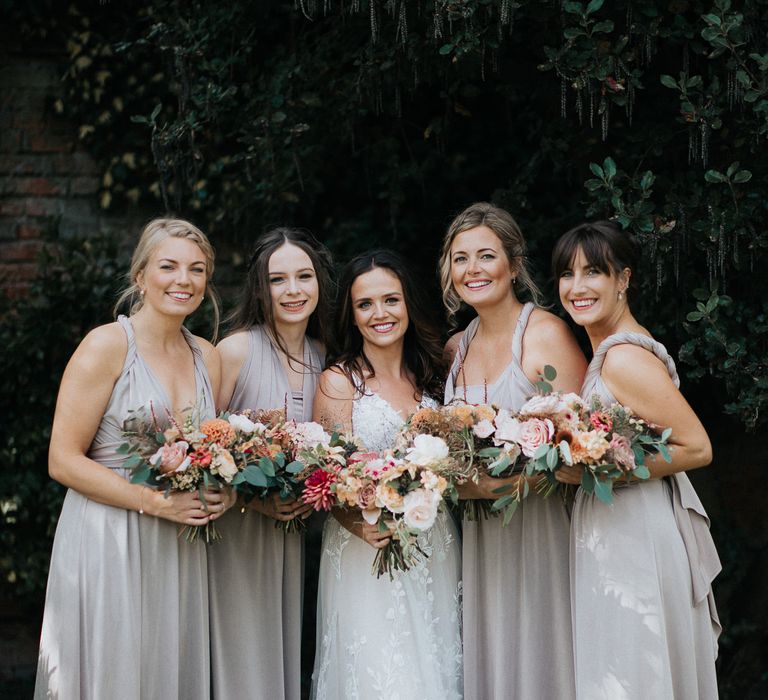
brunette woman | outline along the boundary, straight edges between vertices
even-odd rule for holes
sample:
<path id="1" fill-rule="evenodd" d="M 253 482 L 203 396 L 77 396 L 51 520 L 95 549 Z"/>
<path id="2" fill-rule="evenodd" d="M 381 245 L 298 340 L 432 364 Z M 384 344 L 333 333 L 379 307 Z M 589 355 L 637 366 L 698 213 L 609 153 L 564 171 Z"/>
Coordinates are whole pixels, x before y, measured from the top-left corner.
<path id="1" fill-rule="evenodd" d="M 303 535 L 284 531 L 282 522 L 307 516 L 311 508 L 295 500 L 284 501 L 277 494 L 265 500 L 257 497 L 239 509 L 233 509 L 219 524 L 224 538 L 210 549 L 211 634 L 213 697 L 219 700 L 284 698 L 298 700 L 300 693 L 301 630 L 304 565 Z M 331 293 L 331 256 L 309 232 L 283 227 L 266 232 L 255 245 L 240 301 L 232 316 L 233 332 L 218 345 L 222 358 L 222 382 L 218 406 L 234 411 L 249 409 L 287 409 L 287 418 L 301 422 L 311 420 L 315 388 L 323 366 Z"/>
<path id="2" fill-rule="evenodd" d="M 619 402 L 649 423 L 671 429 L 671 463 L 657 457 L 646 461 L 652 479 L 615 489 L 611 507 L 579 489 L 574 507 L 571 536 L 571 576 L 577 697 L 589 700 L 664 698 L 708 700 L 717 697 L 715 666 L 719 625 L 710 584 L 721 568 L 708 528 L 708 518 L 685 472 L 710 463 L 713 454 L 705 429 L 681 393 L 674 363 L 664 347 L 634 318 L 627 299 L 636 279 L 638 248 L 631 236 L 614 223 L 604 221 L 581 225 L 562 236 L 553 252 L 553 270 L 558 281 L 561 302 L 574 321 L 586 330 L 594 352 L 581 393 L 586 402 L 597 396 L 604 406 Z M 573 466 L 559 473 L 560 480 L 579 484 L 582 469 Z"/>
<path id="3" fill-rule="evenodd" d="M 361 698 L 398 698 L 402 700 L 455 700 L 461 697 L 461 647 L 459 610 L 460 582 L 459 542 L 455 526 L 446 512 L 439 512 L 432 528 L 420 537 L 420 547 L 430 555 L 407 571 L 377 578 L 370 570 L 377 550 L 387 545 L 392 532 L 364 522 L 358 511 L 339 511 L 327 520 L 323 538 L 318 598 L 317 649 L 311 696 L 316 700 L 335 700 Z M 343 272 L 335 339 L 338 344 L 323 375 L 315 400 L 315 417 L 328 428 L 351 432 L 371 451 L 393 448 L 395 437 L 407 418 L 420 407 L 437 405 L 432 398 L 442 387 L 439 335 L 432 324 L 421 291 L 400 255 L 379 249 L 353 258 Z"/>

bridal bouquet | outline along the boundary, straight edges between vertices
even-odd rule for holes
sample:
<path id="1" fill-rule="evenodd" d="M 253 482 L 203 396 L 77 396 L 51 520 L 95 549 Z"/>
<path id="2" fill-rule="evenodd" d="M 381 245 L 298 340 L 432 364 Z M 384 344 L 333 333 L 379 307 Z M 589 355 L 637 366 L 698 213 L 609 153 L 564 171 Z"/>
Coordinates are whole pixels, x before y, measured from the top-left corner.
<path id="1" fill-rule="evenodd" d="M 358 508 L 366 522 L 378 525 L 381 532 L 391 529 L 393 533 L 388 545 L 377 551 L 371 571 L 379 577 L 386 572 L 392 579 L 395 571 L 406 571 L 427 555 L 419 542 L 419 536 L 433 527 L 448 481 L 441 474 L 441 467 L 449 463 L 448 446 L 442 439 L 428 435 L 418 435 L 401 456 L 393 452 L 375 453 L 358 452 L 349 456 L 344 467 L 333 474 L 332 490 L 337 506 Z"/>
<path id="2" fill-rule="evenodd" d="M 165 490 L 166 496 L 172 491 L 197 491 L 205 509 L 205 491 L 211 488 L 220 489 L 233 484 L 246 465 L 246 460 L 239 449 L 239 443 L 244 440 L 244 433 L 237 423 L 238 415 L 226 415 L 200 422 L 194 410 L 188 410 L 181 424 L 169 413 L 170 428 L 160 431 L 153 407 L 150 403 L 149 412 L 152 419 L 146 420 L 138 413 L 125 422 L 123 434 L 127 441 L 118 448 L 118 452 L 127 455 L 124 467 L 131 469 L 131 482 Z M 221 538 L 213 521 L 204 525 L 183 527 L 187 541 L 193 542 L 202 537 L 209 544 Z"/>

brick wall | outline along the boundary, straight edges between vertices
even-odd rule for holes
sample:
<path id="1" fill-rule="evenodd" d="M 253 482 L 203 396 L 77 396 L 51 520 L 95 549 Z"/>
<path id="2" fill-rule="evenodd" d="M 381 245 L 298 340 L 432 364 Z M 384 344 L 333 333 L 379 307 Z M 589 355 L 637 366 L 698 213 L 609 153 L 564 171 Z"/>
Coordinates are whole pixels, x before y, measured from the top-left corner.
<path id="1" fill-rule="evenodd" d="M 36 258 L 42 246 L 64 237 L 113 232 L 135 235 L 147 217 L 144 211 L 118 216 L 100 209 L 97 195 L 100 184 L 100 168 L 79 143 L 75 126 L 55 113 L 54 102 L 62 93 L 61 77 L 66 68 L 66 56 L 39 46 L 32 50 L 5 46 L 0 51 L 0 288 L 15 297 L 24 293 L 36 271 Z"/>

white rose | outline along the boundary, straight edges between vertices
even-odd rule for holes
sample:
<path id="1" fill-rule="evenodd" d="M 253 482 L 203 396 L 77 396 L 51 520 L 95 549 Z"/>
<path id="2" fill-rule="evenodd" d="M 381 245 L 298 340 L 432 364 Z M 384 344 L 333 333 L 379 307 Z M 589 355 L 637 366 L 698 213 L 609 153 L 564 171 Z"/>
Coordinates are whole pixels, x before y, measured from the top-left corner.
<path id="1" fill-rule="evenodd" d="M 438 492 L 422 489 L 416 489 L 411 491 L 404 497 L 403 506 L 404 515 L 403 516 L 404 522 L 408 528 L 423 531 L 428 529 L 433 525 L 438 512 L 438 508 L 441 498 Z"/>
<path id="2" fill-rule="evenodd" d="M 555 394 L 549 394 L 547 395 L 536 395 L 531 398 L 524 404 L 520 410 L 520 415 L 550 415 L 558 412 L 562 410 L 561 398 Z"/>
<path id="3" fill-rule="evenodd" d="M 413 447 L 408 448 L 406 460 L 412 464 L 420 466 L 426 466 L 444 459 L 448 457 L 449 449 L 445 441 L 441 438 L 435 436 L 424 434 L 420 434 L 415 437 L 413 443 Z"/>
<path id="4" fill-rule="evenodd" d="M 490 437 L 493 433 L 495 429 L 494 425 L 491 421 L 487 419 L 483 419 L 473 426 L 473 431 L 476 436 L 480 438 L 486 438 Z"/>
<path id="5" fill-rule="evenodd" d="M 520 434 L 520 422 L 509 413 L 508 410 L 500 410 L 495 420 L 496 428 L 493 441 L 496 446 L 511 442 L 517 442 Z"/>
<path id="6" fill-rule="evenodd" d="M 432 471 L 427 469 L 421 472 L 420 477 L 421 482 L 424 487 L 425 488 L 431 491 L 435 491 L 441 494 L 444 492 L 447 487 L 447 482 L 445 478 L 436 474 Z"/>
<path id="7" fill-rule="evenodd" d="M 252 421 L 242 414 L 231 414 L 228 420 L 231 425 L 236 429 L 246 434 L 250 434 L 257 430 L 257 426 L 260 425 Z"/>

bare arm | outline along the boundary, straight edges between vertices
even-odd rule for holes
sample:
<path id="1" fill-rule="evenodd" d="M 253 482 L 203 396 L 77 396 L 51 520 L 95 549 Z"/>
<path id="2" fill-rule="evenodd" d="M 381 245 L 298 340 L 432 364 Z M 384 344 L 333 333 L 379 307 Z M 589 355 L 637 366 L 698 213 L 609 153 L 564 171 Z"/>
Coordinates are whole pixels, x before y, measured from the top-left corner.
<path id="1" fill-rule="evenodd" d="M 464 331 L 460 331 L 451 336 L 447 341 L 444 347 L 443 353 L 443 357 L 446 367 L 450 368 L 452 365 L 460 344 Z"/>
<path id="2" fill-rule="evenodd" d="M 352 422 L 352 406 L 355 390 L 353 385 L 338 367 L 331 367 L 323 372 L 320 376 L 313 404 L 313 420 L 319 423 L 328 430 L 340 430 L 344 432 L 351 433 L 353 429 Z"/>
<path id="3" fill-rule="evenodd" d="M 149 514 L 190 525 L 200 525 L 208 522 L 209 517 L 195 493 L 175 494 L 171 498 L 140 485 L 132 484 L 118 474 L 86 456 L 108 404 L 115 383 L 121 372 L 127 350 L 127 343 L 124 332 L 117 323 L 96 328 L 82 342 L 70 360 L 63 375 L 56 406 L 49 450 L 49 473 L 55 480 L 97 502 L 130 510 L 142 510 Z"/>
<path id="4" fill-rule="evenodd" d="M 225 338 L 216 346 L 220 357 L 221 377 L 220 386 L 217 397 L 217 404 L 220 410 L 225 410 L 229 408 L 239 375 L 249 351 L 249 336 L 247 332 L 239 332 Z"/>
<path id="5" fill-rule="evenodd" d="M 636 415 L 663 428 L 672 428 L 670 441 L 672 460 L 670 464 L 658 455 L 647 458 L 646 463 L 653 478 L 659 478 L 675 473 L 707 465 L 711 462 L 712 454 L 711 444 L 705 429 L 679 390 L 672 381 L 664 364 L 651 353 L 635 345 L 623 344 L 610 349 L 603 364 L 602 375 L 607 387 L 620 403 L 632 409 Z"/>
<path id="6" fill-rule="evenodd" d="M 566 393 L 570 392 L 579 393 L 582 385 L 587 366 L 585 358 L 568 326 L 559 318 L 548 312 L 538 309 L 533 312 L 523 343 L 522 367 L 527 377 L 533 382 L 537 381 L 546 364 L 556 368 L 557 376 L 552 384 L 554 390 Z"/>

